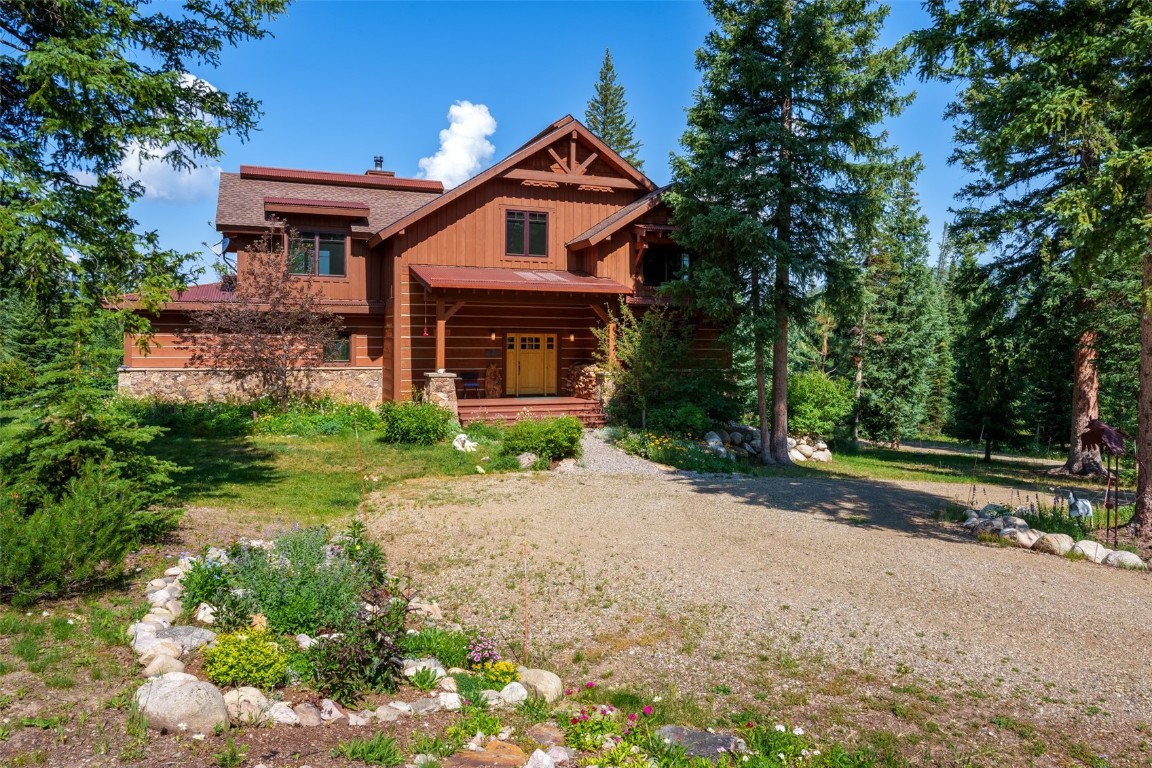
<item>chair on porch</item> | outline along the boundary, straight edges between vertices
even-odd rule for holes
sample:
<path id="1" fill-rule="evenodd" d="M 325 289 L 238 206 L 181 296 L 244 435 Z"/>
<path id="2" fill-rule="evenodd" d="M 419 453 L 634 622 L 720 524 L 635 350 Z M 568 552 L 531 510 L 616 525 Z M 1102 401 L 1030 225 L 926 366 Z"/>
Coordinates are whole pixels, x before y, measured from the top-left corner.
<path id="1" fill-rule="evenodd" d="M 462 371 L 459 375 L 463 398 L 467 398 L 470 391 L 478 400 L 481 396 L 481 387 L 480 374 L 475 371 Z"/>

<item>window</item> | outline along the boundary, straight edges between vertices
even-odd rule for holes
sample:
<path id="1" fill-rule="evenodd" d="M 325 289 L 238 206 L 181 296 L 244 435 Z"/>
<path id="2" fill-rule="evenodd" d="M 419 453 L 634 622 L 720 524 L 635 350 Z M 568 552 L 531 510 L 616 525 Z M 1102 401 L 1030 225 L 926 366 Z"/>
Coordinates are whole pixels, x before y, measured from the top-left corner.
<path id="1" fill-rule="evenodd" d="M 350 336 L 342 335 L 335 341 L 329 344 L 325 345 L 323 352 L 323 360 L 326 362 L 350 362 L 350 353 L 351 349 L 350 340 Z"/>
<path id="2" fill-rule="evenodd" d="M 344 235 L 335 233 L 320 233 L 300 232 L 289 242 L 290 254 L 290 273 L 295 274 L 305 274 L 323 276 L 346 276 L 346 241 Z"/>
<path id="3" fill-rule="evenodd" d="M 653 288 L 680 277 L 685 274 L 689 265 L 689 255 L 675 246 L 659 245 L 651 245 L 644 251 L 642 265 L 642 281 L 645 286 Z"/>
<path id="4" fill-rule="evenodd" d="M 547 213 L 518 211 L 506 211 L 506 254 L 512 256 L 546 257 L 547 253 Z"/>

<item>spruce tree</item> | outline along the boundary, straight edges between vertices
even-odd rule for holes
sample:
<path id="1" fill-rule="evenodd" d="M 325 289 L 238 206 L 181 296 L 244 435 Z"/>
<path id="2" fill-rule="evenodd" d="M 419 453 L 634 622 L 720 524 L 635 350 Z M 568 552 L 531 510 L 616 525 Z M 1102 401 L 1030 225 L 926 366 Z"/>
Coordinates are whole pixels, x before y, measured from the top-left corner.
<path id="1" fill-rule="evenodd" d="M 683 154 L 673 159 L 674 187 L 668 197 L 680 228 L 677 239 L 699 255 L 683 287 L 696 307 L 728 331 L 729 338 L 746 338 L 753 354 L 763 460 L 788 465 L 787 366 L 790 322 L 818 276 L 834 285 L 848 269 L 840 235 L 876 213 L 865 193 L 878 176 L 894 173 L 897 163 L 879 126 L 885 118 L 898 114 L 908 101 L 895 88 L 909 66 L 899 51 L 879 48 L 876 41 L 887 9 L 870 7 L 864 0 L 825 0 L 801 3 L 793 0 L 710 0 L 707 5 L 717 24 L 696 57 L 704 81 L 689 112 L 689 127 L 682 140 Z M 771 372 L 771 431 L 769 427 L 766 375 Z M 771 364 L 765 358 L 765 348 L 772 345 Z"/>
<path id="2" fill-rule="evenodd" d="M 634 136 L 635 120 L 628 116 L 624 87 L 618 84 L 610 50 L 606 49 L 604 59 L 595 88 L 595 95 L 588 102 L 585 114 L 585 125 L 597 136 L 638 170 L 643 170 L 643 162 L 637 154 L 642 144 Z"/>

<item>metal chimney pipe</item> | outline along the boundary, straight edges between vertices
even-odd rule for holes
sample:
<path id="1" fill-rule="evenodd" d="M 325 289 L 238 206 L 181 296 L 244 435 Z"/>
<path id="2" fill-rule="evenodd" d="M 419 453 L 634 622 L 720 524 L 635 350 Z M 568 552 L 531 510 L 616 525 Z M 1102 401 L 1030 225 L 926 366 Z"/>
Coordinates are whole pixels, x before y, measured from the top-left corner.
<path id="1" fill-rule="evenodd" d="M 383 170 L 383 156 L 377 155 L 373 157 L 374 163 L 374 169 L 378 171 Z"/>

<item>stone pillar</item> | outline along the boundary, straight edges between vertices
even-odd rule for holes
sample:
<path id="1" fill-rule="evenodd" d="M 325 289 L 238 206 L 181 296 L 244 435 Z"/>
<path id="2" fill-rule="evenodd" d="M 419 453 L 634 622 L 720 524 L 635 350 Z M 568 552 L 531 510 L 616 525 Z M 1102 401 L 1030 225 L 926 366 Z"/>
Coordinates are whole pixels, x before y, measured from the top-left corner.
<path id="1" fill-rule="evenodd" d="M 457 375 L 453 373 L 447 373 L 443 371 L 424 374 L 427 381 L 426 388 L 426 394 L 428 401 L 451 412 L 453 416 L 458 417 L 458 408 L 455 382 Z"/>

